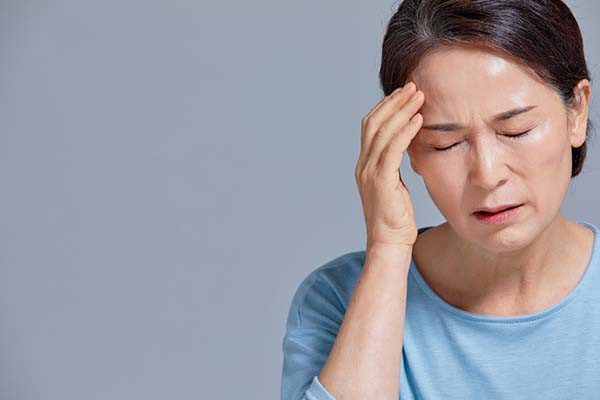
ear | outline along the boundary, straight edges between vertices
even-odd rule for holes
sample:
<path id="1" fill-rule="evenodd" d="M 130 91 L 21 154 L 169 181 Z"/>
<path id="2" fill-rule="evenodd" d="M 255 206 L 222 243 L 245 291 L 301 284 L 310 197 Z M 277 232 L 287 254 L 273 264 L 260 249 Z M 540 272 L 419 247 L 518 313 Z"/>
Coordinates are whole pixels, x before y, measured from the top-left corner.
<path id="1" fill-rule="evenodd" d="M 588 119 L 589 101 L 591 93 L 591 87 L 589 82 L 587 79 L 583 79 L 578 83 L 574 89 L 576 104 L 575 109 L 569 110 L 567 122 L 568 131 L 571 147 L 577 148 L 584 144 L 586 137 L 586 132 Z"/>

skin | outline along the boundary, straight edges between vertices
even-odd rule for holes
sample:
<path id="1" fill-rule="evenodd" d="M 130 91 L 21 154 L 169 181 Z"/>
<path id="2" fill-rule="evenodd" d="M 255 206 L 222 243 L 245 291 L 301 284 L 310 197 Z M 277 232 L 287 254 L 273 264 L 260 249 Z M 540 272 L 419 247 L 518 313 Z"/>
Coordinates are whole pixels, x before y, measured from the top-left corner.
<path id="1" fill-rule="evenodd" d="M 409 78 L 425 94 L 422 107 L 423 125 L 407 149 L 412 169 L 421 176 L 432 200 L 447 221 L 419 235 L 413 249 L 413 259 L 430 287 L 447 302 L 466 311 L 487 315 L 521 315 L 544 310 L 564 298 L 580 281 L 591 255 L 594 235 L 592 230 L 564 217 L 560 209 L 571 179 L 571 147 L 580 147 L 586 138 L 586 129 L 591 88 L 588 80 L 581 80 L 574 89 L 581 101 L 578 108 L 569 112 L 557 93 L 524 65 L 506 54 L 475 46 L 436 49 L 424 57 Z M 524 203 L 516 217 L 502 225 L 491 225 L 480 222 L 471 214 L 477 207 Z M 493 116 L 507 110 L 527 105 L 537 105 L 532 110 L 502 121 L 492 122 Z M 453 123 L 465 127 L 451 132 L 427 129 L 432 125 Z M 530 130 L 527 135 L 513 139 L 505 136 Z M 454 147 L 445 151 L 435 151 L 433 147 L 443 148 L 456 143 Z"/>

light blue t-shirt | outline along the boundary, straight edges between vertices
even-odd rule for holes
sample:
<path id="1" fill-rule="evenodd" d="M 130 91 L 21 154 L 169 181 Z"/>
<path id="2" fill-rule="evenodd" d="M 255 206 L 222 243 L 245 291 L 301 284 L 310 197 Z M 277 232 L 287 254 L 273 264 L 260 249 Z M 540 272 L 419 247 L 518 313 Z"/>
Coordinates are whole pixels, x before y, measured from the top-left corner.
<path id="1" fill-rule="evenodd" d="M 527 399 L 578 399 L 600 399 L 600 242 L 597 225 L 583 221 L 575 221 L 593 229 L 595 237 L 593 251 L 585 272 L 575 288 L 559 302 L 538 313 L 516 316 L 487 316 L 464 311 L 447 303 L 430 288 L 411 260 L 407 284 L 407 296 L 402 356 L 399 400 L 426 399 Z M 365 250 L 344 254 L 316 268 L 301 282 L 291 302 L 282 345 L 284 357 L 281 380 L 281 400 L 331 400 L 335 398 L 319 383 L 318 376 L 328 356 L 338 332 L 353 290 L 364 266 Z M 422 227 L 419 233 L 431 227 Z"/>

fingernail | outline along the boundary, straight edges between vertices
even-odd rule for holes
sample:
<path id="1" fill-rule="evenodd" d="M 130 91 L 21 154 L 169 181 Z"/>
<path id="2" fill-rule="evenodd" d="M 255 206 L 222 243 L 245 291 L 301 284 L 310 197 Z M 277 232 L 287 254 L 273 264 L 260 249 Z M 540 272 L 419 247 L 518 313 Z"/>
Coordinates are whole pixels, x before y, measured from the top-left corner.
<path id="1" fill-rule="evenodd" d="M 416 87 L 415 83 L 412 81 L 410 81 L 402 87 L 400 87 L 396 89 L 391 93 L 390 97 L 394 97 L 398 94 L 402 92 L 410 91 L 411 90 L 415 87 Z"/>

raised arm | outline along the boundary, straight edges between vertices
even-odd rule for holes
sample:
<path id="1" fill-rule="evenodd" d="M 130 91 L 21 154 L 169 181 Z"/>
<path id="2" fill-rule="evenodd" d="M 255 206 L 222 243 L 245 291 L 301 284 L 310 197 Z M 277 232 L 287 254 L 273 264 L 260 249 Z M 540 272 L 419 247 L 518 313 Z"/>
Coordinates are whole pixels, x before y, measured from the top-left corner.
<path id="1" fill-rule="evenodd" d="M 310 380 L 303 395 L 317 398 L 346 400 L 361 399 L 398 399 L 400 387 L 400 373 L 406 304 L 407 280 L 413 246 L 418 234 L 411 197 L 401 178 L 399 168 L 404 153 L 422 125 L 422 117 L 417 111 L 423 103 L 424 95 L 412 82 L 383 99 L 362 119 L 361 153 L 355 169 L 355 176 L 361 197 L 367 232 L 367 242 L 365 263 L 348 304 L 331 349 L 316 379 Z M 312 341 L 308 335 L 303 356 L 309 359 L 318 342 Z M 322 352 L 312 355 L 322 362 L 324 357 Z M 320 335 L 316 327 L 314 340 Z"/>

